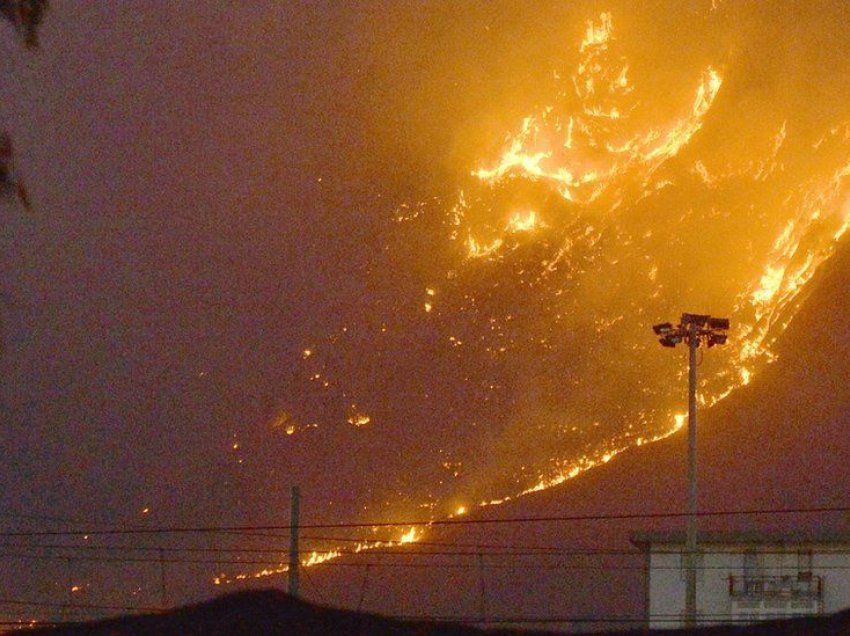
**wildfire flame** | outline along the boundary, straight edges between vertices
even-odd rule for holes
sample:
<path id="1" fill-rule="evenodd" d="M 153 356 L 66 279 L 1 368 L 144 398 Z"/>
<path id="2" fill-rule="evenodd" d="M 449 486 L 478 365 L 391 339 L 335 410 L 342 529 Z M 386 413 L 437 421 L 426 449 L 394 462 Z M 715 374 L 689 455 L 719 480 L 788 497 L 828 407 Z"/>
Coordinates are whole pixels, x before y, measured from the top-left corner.
<path id="1" fill-rule="evenodd" d="M 619 59 L 613 69 L 601 63 L 601 58 L 608 53 L 614 31 L 611 13 L 602 13 L 599 23 L 588 22 L 585 38 L 580 45 L 582 59 L 572 80 L 579 109 L 565 118 L 551 107 L 524 119 L 518 131 L 509 138 L 503 154 L 494 165 L 473 171 L 472 175 L 491 188 L 503 186 L 512 179 L 524 179 L 545 184 L 569 202 L 587 206 L 622 186 L 624 179 L 639 179 L 647 190 L 657 168 L 680 151 L 699 130 L 722 85 L 722 77 L 712 66 L 705 69 L 695 91 L 690 107 L 678 120 L 645 130 L 630 131 L 626 125 L 630 115 L 615 104 L 635 90 L 628 78 L 628 64 Z M 530 212 L 522 227 L 517 213 L 510 217 L 501 236 L 485 242 L 476 238 L 472 227 L 467 232 L 468 255 L 474 258 L 493 257 L 505 244 L 504 235 L 537 224 L 536 212 Z M 461 193 L 453 209 L 454 224 L 461 226 L 468 206 L 465 194 Z M 619 126 L 599 125 L 600 120 L 618 120 Z"/>
<path id="2" fill-rule="evenodd" d="M 350 548 L 346 550 L 340 548 L 322 551 L 312 551 L 299 560 L 300 566 L 304 568 L 314 567 L 341 557 L 345 554 L 356 554 L 378 549 L 399 547 L 417 542 L 421 539 L 421 533 L 415 526 L 403 531 L 397 540 L 378 540 L 357 542 Z M 224 573 L 213 577 L 213 584 L 218 586 L 246 580 L 264 578 L 289 573 L 289 564 L 281 562 L 274 567 L 266 568 L 251 574 L 241 573 L 231 577 Z"/>
<path id="3" fill-rule="evenodd" d="M 699 390 L 699 405 L 709 407 L 752 381 L 764 366 L 777 360 L 776 342 L 794 318 L 818 269 L 834 253 L 850 224 L 850 122 L 828 122 L 813 138 L 787 117 L 763 118 L 729 102 L 721 118 L 717 113 L 724 90 L 724 63 L 695 67 L 692 77 L 666 105 L 673 116 L 656 116 L 641 85 L 647 75 L 618 52 L 617 20 L 610 12 L 586 23 L 572 72 L 559 74 L 555 99 L 519 121 L 496 157 L 479 161 L 449 201 L 400 205 L 393 219 L 400 224 L 419 228 L 439 208 L 439 248 L 431 242 L 425 260 L 434 260 L 424 302 L 418 285 L 411 303 L 419 314 L 428 313 L 428 337 L 445 346 L 443 374 L 458 366 L 458 392 L 475 407 L 455 406 L 444 428 L 433 433 L 448 448 L 450 435 L 463 427 L 498 431 L 504 443 L 490 446 L 489 464 L 439 448 L 439 466 L 465 466 L 429 483 L 412 475 L 406 501 L 418 496 L 433 517 L 467 514 L 474 505 L 492 506 L 562 483 L 630 448 L 665 438 L 683 428 L 687 416 L 680 413 L 685 375 L 684 358 L 660 351 L 648 331 L 651 323 L 674 318 L 684 309 L 731 317 L 729 344 L 707 353 Z M 757 131 L 745 152 L 733 153 L 728 139 L 749 126 Z M 303 357 L 311 372 L 327 377 L 326 361 L 311 353 Z M 422 536 L 410 529 L 395 544 L 418 541 Z M 726 6 L 713 1 L 710 15 L 722 14 Z M 721 130 L 726 120 L 740 122 L 736 130 Z M 439 289 L 440 312 L 433 311 L 435 288 Z M 368 434 L 379 426 L 358 427 L 358 434 Z M 433 255 L 442 249 L 451 254 L 442 261 Z M 463 479 L 477 473 L 474 485 Z"/>

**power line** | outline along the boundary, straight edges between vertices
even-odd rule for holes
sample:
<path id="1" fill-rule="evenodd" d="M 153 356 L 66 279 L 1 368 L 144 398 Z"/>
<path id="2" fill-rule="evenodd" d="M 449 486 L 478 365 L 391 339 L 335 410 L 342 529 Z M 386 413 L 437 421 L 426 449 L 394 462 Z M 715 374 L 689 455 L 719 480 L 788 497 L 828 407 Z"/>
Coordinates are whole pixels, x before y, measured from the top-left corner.
<path id="1" fill-rule="evenodd" d="M 126 563 L 138 563 L 155 564 L 159 563 L 178 564 L 236 565 L 279 565 L 279 560 L 227 560 L 205 559 L 186 559 L 168 558 L 164 559 L 139 557 L 85 556 L 50 555 L 14 553 L 0 553 L 0 557 L 12 559 L 19 559 L 53 561 L 63 561 L 70 560 L 75 562 Z"/>
<path id="2" fill-rule="evenodd" d="M 0 598 L 0 605 L 10 605 L 51 608 L 82 609 L 143 612 L 159 612 L 159 608 L 104 605 L 84 604 L 72 603 L 74 604 L 18 599 Z"/>
<path id="3" fill-rule="evenodd" d="M 535 557 L 539 558 L 572 556 L 581 557 L 604 557 L 608 556 L 643 557 L 646 553 L 633 549 L 576 549 L 557 547 L 534 547 L 502 545 L 472 549 L 474 544 L 454 544 L 447 542 L 419 542 L 360 549 L 337 548 L 326 550 L 328 554 L 338 555 L 414 557 L 439 556 L 462 556 L 473 557 L 479 554 L 495 557 Z M 60 552 L 164 552 L 174 554 L 286 554 L 286 548 L 262 548 L 248 547 L 214 548 L 192 547 L 108 546 L 27 543 L 0 543 L 0 549 L 53 550 Z M 711 554 L 738 555 L 743 554 L 744 549 L 712 549 L 705 551 Z M 788 550 L 774 549 L 760 549 L 757 554 L 764 555 L 788 554 Z M 837 555 L 850 554 L 850 548 L 829 548 L 826 553 Z M 456 550 L 446 549 L 442 550 L 420 549 L 430 546 L 460 547 Z M 217 559 L 209 562 L 249 563 L 244 560 L 228 561 Z M 313 552 L 324 554 L 323 550 L 302 550 L 306 554 Z M 83 556 L 72 556 L 78 560 L 85 560 Z M 55 558 L 68 558 L 67 553 Z M 668 554 L 680 554 L 677 550 Z"/>
<path id="4" fill-rule="evenodd" d="M 381 555 L 405 557 L 418 556 L 475 556 L 482 553 L 494 557 L 502 556 L 506 557 L 521 556 L 537 557 L 576 556 L 610 556 L 643 557 L 646 553 L 633 549 L 590 549 L 555 547 L 536 547 L 501 545 L 473 549 L 474 544 L 454 544 L 447 542 L 418 542 L 394 545 L 381 545 L 375 548 L 367 547 L 361 550 L 342 548 L 330 549 L 325 552 L 337 555 Z M 120 546 L 107 546 L 28 543 L 0 543 L 0 549 L 10 548 L 14 549 L 101 552 L 150 552 L 220 554 L 285 554 L 288 550 L 280 548 L 233 547 L 229 548 Z M 713 548 L 705 551 L 710 554 L 741 555 L 745 549 Z M 788 554 L 789 550 L 775 549 L 759 549 L 757 554 L 766 555 Z M 825 553 L 839 555 L 850 553 L 850 548 L 829 548 Z M 432 546 L 459 547 L 457 550 L 440 550 L 420 549 Z M 314 552 L 322 555 L 323 550 L 302 550 L 306 554 Z M 679 554 L 677 550 L 668 554 Z"/>
<path id="5" fill-rule="evenodd" d="M 330 568 L 361 568 L 367 565 L 371 568 L 406 569 L 421 569 L 425 568 L 434 569 L 476 570 L 479 566 L 472 563 L 457 563 L 441 561 L 430 562 L 398 563 L 376 561 L 368 562 L 349 562 L 329 561 L 320 565 Z M 645 566 L 641 565 L 630 566 L 620 565 L 581 565 L 556 563 L 544 564 L 529 564 L 525 563 L 505 564 L 492 564 L 484 564 L 483 569 L 502 570 L 510 570 L 521 569 L 530 571 L 545 570 L 602 571 L 645 571 Z M 740 571 L 741 567 L 735 568 L 716 566 L 698 566 L 697 570 L 706 571 L 720 571 L 729 573 L 731 569 Z M 850 566 L 823 566 L 814 569 L 818 571 L 850 571 Z M 652 569 L 667 571 L 685 571 L 682 566 L 660 566 Z"/>
<path id="6" fill-rule="evenodd" d="M 473 556 L 480 553 L 495 556 L 600 556 L 643 556 L 642 552 L 635 550 L 580 550 L 563 548 L 531 549 L 524 547 L 499 546 L 495 548 L 472 549 L 460 544 L 456 550 L 444 549 L 429 549 L 431 545 L 448 548 L 455 547 L 450 543 L 409 543 L 392 546 L 388 545 L 380 545 L 374 548 L 368 546 L 362 549 L 338 548 L 324 550 L 302 550 L 304 554 L 326 552 L 341 555 L 369 554 L 374 555 L 420 556 L 439 555 L 462 555 Z M 251 547 L 227 548 L 178 547 L 120 546 L 109 546 L 17 543 L 0 543 L 0 549 L 53 550 L 67 552 L 81 551 L 86 552 L 152 552 L 219 554 L 284 554 L 288 551 L 284 548 L 257 548 Z"/>
<path id="7" fill-rule="evenodd" d="M 362 544 L 368 546 L 385 547 L 390 548 L 403 546 L 409 548 L 413 546 L 431 546 L 464 547 L 475 549 L 497 549 L 501 548 L 546 551 L 561 550 L 561 547 L 545 546 L 520 546 L 513 544 L 500 544 L 478 543 L 419 541 L 403 543 L 396 538 L 356 537 L 306 535 L 302 534 L 301 539 L 307 541 Z M 289 533 L 268 533 L 240 531 L 228 533 L 243 536 L 247 536 L 259 538 L 288 539 Z"/>
<path id="8" fill-rule="evenodd" d="M 301 529 L 391 528 L 401 528 L 464 525 L 482 525 L 569 522 L 629 520 L 652 519 L 675 519 L 689 516 L 688 513 L 676 512 L 664 513 L 629 513 L 497 518 L 485 519 L 450 519 L 399 521 L 301 524 Z M 175 534 L 229 533 L 271 531 L 288 529 L 288 526 L 270 525 L 257 525 L 255 526 L 190 526 L 117 528 L 106 530 L 84 530 L 0 532 L 0 537 L 61 536 L 81 536 Z M 698 513 L 698 517 L 711 517 L 804 514 L 845 513 L 850 512 L 850 506 L 826 506 L 822 507 L 775 509 L 771 508 L 755 509 L 702 511 Z"/>
<path id="9" fill-rule="evenodd" d="M 437 559 L 402 563 L 377 560 L 366 562 L 324 562 L 323 567 L 355 567 L 405 569 L 403 568 L 460 569 L 508 570 L 515 569 L 538 570 L 609 571 L 645 571 L 645 565 L 581 564 L 557 562 L 541 563 L 481 563 L 480 559 L 485 553 L 475 554 L 471 553 L 455 554 L 448 553 L 442 556 L 468 557 L 469 563 L 460 563 Z M 234 566 L 242 566 L 253 565 L 271 567 L 284 567 L 283 562 L 276 560 L 238 560 L 182 559 L 176 558 L 164 559 L 136 557 L 84 556 L 77 556 L 70 560 L 77 562 L 167 564 Z M 43 561 L 65 561 L 70 558 L 65 556 L 15 553 L 0 553 L 1 558 Z M 704 566 L 697 566 L 700 571 L 718 571 L 729 572 L 740 568 L 725 566 Z M 825 565 L 817 567 L 817 571 L 843 571 L 850 570 L 850 565 Z M 681 566 L 657 566 L 654 570 L 665 571 L 681 571 Z M 432 553 L 420 556 L 433 557 Z M 780 575 L 783 568 L 776 568 Z M 477 558 L 477 564 L 473 562 L 473 558 Z M 409 555 L 390 555 L 404 557 Z M 491 557 L 505 555 L 486 555 Z M 366 554 L 360 556 L 372 556 Z"/>
<path id="10" fill-rule="evenodd" d="M 403 546 L 408 548 L 416 546 L 461 547 L 477 550 L 482 549 L 513 549 L 545 552 L 561 550 L 561 547 L 549 546 L 530 546 L 510 544 L 471 543 L 455 542 L 418 541 L 402 544 L 396 540 L 384 540 L 372 538 L 330 537 L 307 535 L 302 539 L 319 541 L 386 545 L 388 547 L 396 547 Z"/>
<path id="11" fill-rule="evenodd" d="M 614 616 L 499 616 L 483 619 L 479 616 L 422 614 L 404 615 L 390 615 L 381 616 L 391 620 L 412 621 L 439 622 L 471 624 L 524 624 L 585 623 L 589 624 L 612 623 L 626 623 L 645 624 L 647 619 L 643 616 L 630 616 L 626 615 Z M 86 604 L 74 604 L 73 609 L 110 610 L 153 613 L 168 616 L 157 608 Z M 54 608 L 66 607 L 67 604 L 17 599 L 0 599 L 0 605 L 9 605 L 33 607 Z M 735 623 L 752 624 L 752 620 L 729 613 L 701 613 L 700 617 L 726 623 Z M 0 621 L 0 625 L 21 626 L 54 626 L 76 624 L 76 622 L 47 622 L 27 620 Z M 678 623 L 682 620 L 680 614 L 652 614 L 652 621 Z"/>
<path id="12" fill-rule="evenodd" d="M 537 559 L 574 557 L 578 558 L 599 557 L 616 557 L 643 558 L 643 553 L 625 550 L 595 551 L 569 551 L 540 553 L 520 551 L 502 552 L 492 552 L 484 550 L 479 552 L 465 551 L 424 551 L 410 550 L 400 551 L 378 550 L 350 551 L 337 550 L 326 553 L 315 552 L 319 555 L 327 554 L 334 557 L 392 557 L 396 558 L 459 557 L 473 558 L 480 554 L 494 558 L 512 558 Z M 140 562 L 158 562 L 162 560 L 154 557 L 139 557 L 93 556 L 74 554 L 56 554 L 52 555 L 0 552 L 0 557 L 21 558 L 69 559 L 80 561 L 98 561 L 121 560 Z M 193 560 L 173 558 L 165 561 L 171 563 L 187 562 L 224 564 L 277 563 L 278 559 L 259 560 L 214 558 Z M 745 550 L 709 550 L 704 554 L 715 555 L 743 555 Z M 769 556 L 790 554 L 788 551 L 767 551 L 759 550 L 756 554 Z M 256 553 L 264 553 L 281 554 L 281 561 L 286 556 L 285 551 L 275 550 L 256 551 Z M 841 550 L 831 550 L 826 554 L 835 555 L 850 555 L 850 550 Z M 232 550 L 227 554 L 254 554 L 254 550 Z M 662 554 L 679 557 L 680 551 Z M 167 552 L 174 554 L 183 553 L 182 548 Z M 185 550 L 189 554 L 197 554 L 197 551 Z M 30 548 L 33 546 L 13 546 L 19 548 Z M 316 565 L 326 565 L 326 561 Z M 124 550 L 131 553 L 136 550 Z M 201 551 L 204 555 L 210 552 Z"/>
<path id="13" fill-rule="evenodd" d="M 585 624 L 601 624 L 605 623 L 646 625 L 647 621 L 645 616 L 634 617 L 624 616 L 597 617 L 583 616 L 534 617 L 528 616 L 487 618 L 482 621 L 480 617 L 463 615 L 426 615 L 383 615 L 387 618 L 406 621 L 430 621 L 446 623 L 500 625 L 513 624 L 553 624 L 562 623 Z M 716 613 L 712 614 L 700 613 L 700 617 L 708 620 L 722 622 L 726 624 L 735 624 L 754 625 L 752 619 L 738 616 L 728 613 Z M 654 622 L 681 624 L 681 614 L 666 614 L 660 615 L 652 614 L 650 619 Z M 795 618 L 813 618 L 808 615 Z"/>
<path id="14" fill-rule="evenodd" d="M 28 544 L 22 543 L 6 544 L 0 543 L 0 549 L 7 548 L 40 549 L 102 551 L 151 552 L 163 551 L 167 552 L 214 553 L 286 553 L 286 548 L 212 548 L 190 547 L 162 547 L 140 546 L 110 546 L 51 544 Z"/>
<path id="15" fill-rule="evenodd" d="M 39 554 L 16 552 L 0 552 L 0 559 L 12 560 L 55 561 L 69 560 L 84 563 L 118 563 L 194 565 L 206 565 L 220 568 L 236 566 L 258 566 L 284 568 L 284 557 L 277 559 L 258 559 L 186 558 L 174 557 L 162 559 L 151 557 L 50 554 Z M 597 570 L 645 570 L 645 565 L 629 566 L 620 562 L 605 564 L 588 564 L 584 559 L 591 557 L 606 557 L 610 555 L 586 554 L 564 554 L 494 553 L 480 552 L 481 555 L 489 557 L 493 565 L 499 568 Z M 367 565 L 378 567 L 402 567 L 408 564 L 412 567 L 428 566 L 437 568 L 445 566 L 462 567 L 458 562 L 470 561 L 479 555 L 468 552 L 448 552 L 401 553 L 347 553 L 338 555 L 352 557 L 354 561 L 344 562 L 330 559 L 315 565 L 325 567 L 360 567 Z M 850 570 L 850 566 L 820 566 L 818 570 Z M 719 570 L 730 571 L 731 567 L 703 566 L 702 570 Z M 657 566 L 656 570 L 678 570 L 679 566 Z M 552 560 L 573 557 L 582 560 L 565 562 Z M 632 561 L 642 556 L 631 552 Z M 363 558 L 373 559 L 364 563 Z M 507 563 L 508 558 L 512 560 L 512 564 Z"/>
<path id="16" fill-rule="evenodd" d="M 347 537 L 309 535 L 303 538 L 314 541 L 353 542 L 375 547 L 367 550 L 349 549 L 333 549 L 336 554 L 362 557 L 375 556 L 365 563 L 359 557 L 352 562 L 325 562 L 325 566 L 370 568 L 478 570 L 559 570 L 563 571 L 620 570 L 642 571 L 646 567 L 605 564 L 592 565 L 560 562 L 528 563 L 526 559 L 538 559 L 569 556 L 584 557 L 623 556 L 633 557 L 644 554 L 635 550 L 575 549 L 547 546 L 519 546 L 507 544 L 489 544 L 438 542 L 418 542 L 402 544 L 398 541 Z M 283 567 L 278 561 L 247 559 L 204 559 L 182 558 L 182 554 L 249 554 L 286 553 L 285 549 L 242 547 L 111 546 L 13 543 L 0 546 L 22 550 L 87 551 L 91 556 L 78 556 L 13 553 L 0 553 L 0 557 L 14 559 L 94 561 L 98 562 L 197 565 L 211 565 L 222 567 L 257 565 L 269 567 Z M 559 522 L 670 518 L 684 517 L 684 513 L 634 513 L 535 517 L 512 517 L 493 519 L 453 519 L 440 521 L 316 524 L 302 526 L 309 528 L 339 528 L 435 526 L 444 525 Z M 0 533 L 0 537 L 147 535 L 177 533 L 228 533 L 260 538 L 256 531 L 283 529 L 277 526 L 209 527 L 164 527 L 142 528 L 136 527 L 99 530 L 14 532 Z M 705 511 L 699 516 L 769 515 L 831 513 L 847 513 L 850 508 L 845 506 L 804 508 L 728 510 Z M 108 609 L 122 611 L 156 611 L 157 608 L 143 608 L 54 603 L 50 607 L 82 609 Z M 142 556 L 100 555 L 95 552 L 156 552 L 175 555 L 168 559 Z M 406 558 L 415 557 L 417 562 L 388 562 L 380 557 Z M 730 571 L 728 567 L 704 566 L 698 569 Z M 850 566 L 826 566 L 822 570 L 848 570 Z M 740 554 L 740 550 L 711 550 L 712 553 Z M 481 554 L 503 562 L 481 563 Z M 458 563 L 457 559 L 472 559 L 478 555 L 478 563 Z M 521 557 L 522 562 L 504 563 L 505 559 Z M 679 571 L 681 567 L 671 566 L 661 568 Z M 500 619 L 491 619 L 486 624 L 498 624 Z M 575 622 L 574 617 L 565 621 L 550 619 L 555 622 Z M 426 547 L 449 548 L 441 550 L 421 549 Z M 830 553 L 846 553 L 850 550 L 834 550 Z M 482 622 L 480 616 L 467 622 Z M 504 622 L 523 622 L 506 618 Z M 759 550 L 763 554 L 774 553 L 768 550 Z M 527 622 L 542 622 L 539 618 Z"/>

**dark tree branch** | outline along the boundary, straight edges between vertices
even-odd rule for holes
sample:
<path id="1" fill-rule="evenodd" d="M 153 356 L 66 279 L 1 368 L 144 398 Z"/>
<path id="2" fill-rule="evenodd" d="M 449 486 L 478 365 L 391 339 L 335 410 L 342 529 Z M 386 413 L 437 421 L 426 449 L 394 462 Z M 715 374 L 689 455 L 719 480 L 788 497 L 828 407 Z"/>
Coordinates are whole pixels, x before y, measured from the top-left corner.
<path id="1" fill-rule="evenodd" d="M 0 15 L 12 24 L 27 48 L 38 48 L 38 30 L 48 6 L 48 0 L 0 0 Z"/>

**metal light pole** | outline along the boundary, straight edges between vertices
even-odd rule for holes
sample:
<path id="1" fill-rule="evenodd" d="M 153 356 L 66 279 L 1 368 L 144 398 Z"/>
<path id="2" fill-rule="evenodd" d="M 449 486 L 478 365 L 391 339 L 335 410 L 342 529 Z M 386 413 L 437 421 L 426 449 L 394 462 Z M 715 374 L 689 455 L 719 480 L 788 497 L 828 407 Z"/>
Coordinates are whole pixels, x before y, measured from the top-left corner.
<path id="1" fill-rule="evenodd" d="M 674 327 L 671 323 L 664 323 L 652 326 L 654 333 L 662 337 L 658 341 L 665 347 L 674 347 L 683 341 L 687 343 L 689 351 L 688 449 L 688 500 L 687 505 L 686 564 L 685 626 L 689 628 L 696 627 L 697 573 L 698 544 L 697 539 L 697 415 L 696 401 L 697 379 L 697 350 L 701 343 L 705 343 L 708 347 L 726 343 L 730 320 L 723 318 L 713 318 L 707 315 L 702 315 L 683 313 L 679 325 Z"/>
<path id="2" fill-rule="evenodd" d="M 697 513 L 698 509 L 697 494 L 697 425 L 696 402 L 697 376 L 697 349 L 700 343 L 696 335 L 696 325 L 692 323 L 688 327 L 689 367 L 688 436 L 688 508 L 686 540 L 687 581 L 686 594 L 686 627 L 696 627 L 696 591 L 697 579 L 696 575 L 697 559 Z"/>

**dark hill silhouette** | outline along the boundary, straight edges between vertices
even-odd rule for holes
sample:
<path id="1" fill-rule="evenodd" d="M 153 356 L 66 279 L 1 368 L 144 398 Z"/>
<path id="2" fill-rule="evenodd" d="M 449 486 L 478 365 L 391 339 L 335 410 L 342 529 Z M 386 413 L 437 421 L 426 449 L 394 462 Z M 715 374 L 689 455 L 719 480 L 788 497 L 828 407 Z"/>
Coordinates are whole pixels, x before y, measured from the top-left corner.
<path id="1" fill-rule="evenodd" d="M 226 636 L 236 635 L 291 634 L 325 636 L 332 634 L 375 634 L 379 635 L 412 634 L 449 636 L 481 633 L 479 630 L 451 625 L 394 620 L 374 615 L 319 607 L 293 598 L 277 590 L 256 590 L 227 595 L 204 603 L 184 607 L 160 614 L 144 614 L 29 631 L 29 634 L 139 635 Z"/>
<path id="2" fill-rule="evenodd" d="M 296 634 L 304 636 L 349 635 L 383 635 L 460 636 L 486 633 L 498 636 L 518 633 L 543 635 L 552 632 L 502 630 L 484 631 L 471 627 L 425 622 L 393 620 L 375 615 L 321 607 L 298 600 L 276 590 L 256 590 L 228 595 L 203 603 L 175 609 L 165 613 L 128 616 L 92 622 L 29 630 L 27 634 L 129 636 L 155 635 L 168 636 L 222 636 Z M 740 635 L 745 636 L 823 636 L 847 634 L 850 629 L 850 612 L 843 612 L 832 616 L 816 619 L 800 619 L 772 622 L 751 626 L 723 627 L 701 629 L 697 632 L 706 636 Z M 688 633 L 682 630 L 659 632 L 671 636 Z"/>
<path id="3" fill-rule="evenodd" d="M 804 508 L 850 504 L 850 437 L 846 430 L 850 422 L 850 313 L 847 309 L 850 284 L 850 250 L 845 248 L 835 255 L 812 282 L 812 294 L 778 345 L 779 359 L 746 386 L 710 410 L 700 412 L 699 431 L 700 510 L 724 510 Z M 473 546 L 470 557 L 447 558 L 453 567 L 434 566 L 435 557 L 397 557 L 395 567 L 386 567 L 364 554 L 309 572 L 316 590 L 336 604 L 401 615 L 482 616 L 492 621 L 501 618 L 571 618 L 550 626 L 601 626 L 600 620 L 632 618 L 644 615 L 643 560 L 636 556 L 496 557 L 489 548 L 478 561 Z M 475 511 L 475 518 L 512 518 L 684 511 L 686 438 L 682 432 L 660 442 L 624 453 L 609 463 L 560 486 L 505 504 Z M 498 524 L 440 527 L 429 531 L 426 541 L 469 545 L 552 546 L 564 549 L 634 550 L 628 535 L 637 530 L 683 529 L 684 519 L 633 520 Z M 802 529 L 848 531 L 848 515 L 833 513 L 702 518 L 701 530 Z M 407 548 L 406 553 L 427 549 L 423 546 Z M 418 567 L 398 567 L 400 560 Z M 609 625 L 626 627 L 620 620 Z"/>

